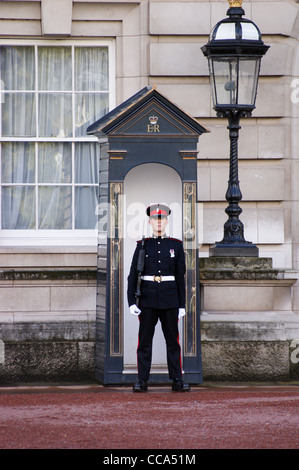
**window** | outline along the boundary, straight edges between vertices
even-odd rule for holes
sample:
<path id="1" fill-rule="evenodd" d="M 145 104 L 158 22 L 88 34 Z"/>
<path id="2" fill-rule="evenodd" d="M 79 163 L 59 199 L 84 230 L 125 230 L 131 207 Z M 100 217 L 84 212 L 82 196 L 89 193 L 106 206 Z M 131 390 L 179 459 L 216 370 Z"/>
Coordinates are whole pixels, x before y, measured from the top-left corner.
<path id="1" fill-rule="evenodd" d="M 0 168 L 1 182 L 0 226 L 2 235 L 7 230 L 15 234 L 42 236 L 47 230 L 62 232 L 69 237 L 77 231 L 95 229 L 98 193 L 99 157 L 99 145 L 96 138 L 85 135 L 89 125 L 108 112 L 113 100 L 111 86 L 111 54 L 109 45 L 78 45 L 59 42 L 61 44 L 4 45 L 0 46 L 1 69 L 1 164 Z"/>

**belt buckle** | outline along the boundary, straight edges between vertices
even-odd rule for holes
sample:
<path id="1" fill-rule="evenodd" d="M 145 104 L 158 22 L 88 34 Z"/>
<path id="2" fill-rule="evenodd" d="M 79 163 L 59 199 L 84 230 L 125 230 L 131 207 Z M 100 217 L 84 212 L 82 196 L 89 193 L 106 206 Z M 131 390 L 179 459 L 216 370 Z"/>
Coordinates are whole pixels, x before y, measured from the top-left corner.
<path id="1" fill-rule="evenodd" d="M 153 277 L 155 282 L 156 282 L 160 283 L 161 281 L 161 276 L 157 275 L 154 275 Z"/>

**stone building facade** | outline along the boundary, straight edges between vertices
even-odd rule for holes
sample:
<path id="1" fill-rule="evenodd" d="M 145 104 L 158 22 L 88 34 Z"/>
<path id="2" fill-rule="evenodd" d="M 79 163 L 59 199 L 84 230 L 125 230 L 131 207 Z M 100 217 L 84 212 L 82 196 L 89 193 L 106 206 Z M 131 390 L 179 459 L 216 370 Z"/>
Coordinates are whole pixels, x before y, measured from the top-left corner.
<path id="1" fill-rule="evenodd" d="M 158 90 L 211 132 L 201 135 L 198 147 L 198 227 L 202 305 L 201 310 L 203 375 L 205 380 L 298 380 L 299 337 L 299 8 L 296 0 L 244 1 L 245 14 L 259 26 L 264 42 L 271 46 L 262 61 L 256 107 L 252 117 L 241 121 L 239 153 L 239 168 L 245 238 L 258 245 L 260 258 L 249 264 L 247 259 L 224 259 L 216 261 L 209 258 L 209 246 L 222 238 L 225 216 L 229 146 L 227 122 L 216 117 L 212 105 L 207 61 L 201 51 L 214 25 L 226 16 L 228 1 L 180 0 L 99 1 L 95 0 L 16 0 L 0 2 L 1 98 L 1 217 L 0 240 L 0 382 L 92 379 L 95 333 L 97 254 L 96 196 L 97 192 L 97 137 L 86 135 L 86 127 L 146 86 L 155 84 Z M 85 217 L 87 205 L 91 209 L 92 219 Z M 88 153 L 88 163 L 81 158 Z M 81 168 L 91 168 L 86 174 Z"/>

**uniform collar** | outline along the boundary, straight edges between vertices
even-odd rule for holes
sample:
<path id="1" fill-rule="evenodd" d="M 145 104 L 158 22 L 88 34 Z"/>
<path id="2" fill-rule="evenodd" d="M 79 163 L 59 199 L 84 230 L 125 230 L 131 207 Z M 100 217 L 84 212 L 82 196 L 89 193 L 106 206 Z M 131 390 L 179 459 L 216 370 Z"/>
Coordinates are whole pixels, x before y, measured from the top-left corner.
<path id="1" fill-rule="evenodd" d="M 169 237 L 165 234 L 161 236 L 157 236 L 153 234 L 152 237 L 152 238 L 157 239 L 162 239 L 167 238 Z"/>

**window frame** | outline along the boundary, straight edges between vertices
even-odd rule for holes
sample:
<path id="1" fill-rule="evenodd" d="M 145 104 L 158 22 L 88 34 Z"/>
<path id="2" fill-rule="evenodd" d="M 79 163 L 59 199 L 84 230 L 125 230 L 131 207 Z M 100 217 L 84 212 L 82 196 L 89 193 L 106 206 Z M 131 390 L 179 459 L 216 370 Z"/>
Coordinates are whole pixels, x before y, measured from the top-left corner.
<path id="1" fill-rule="evenodd" d="M 67 230 L 59 229 L 42 229 L 14 230 L 0 229 L 0 246 L 12 246 L 16 247 L 25 246 L 74 246 L 79 245 L 90 246 L 96 246 L 98 233 L 97 227 L 94 229 L 76 229 L 73 222 L 73 227 Z M 0 46 L 34 46 L 36 50 L 37 46 L 52 47 L 56 46 L 65 47 L 99 47 L 108 47 L 109 80 L 108 80 L 109 110 L 113 109 L 115 105 L 116 74 L 115 73 L 115 42 L 113 39 L 95 40 L 41 40 L 43 39 L 31 40 L 6 39 L 0 41 Z M 4 137 L 0 137 L 0 143 L 11 142 L 31 142 L 36 145 L 39 143 L 66 143 L 70 142 L 72 146 L 72 167 L 74 170 L 74 147 L 75 143 L 96 143 L 99 145 L 97 136 L 86 136 L 75 137 Z M 73 193 L 78 185 L 74 182 L 74 175 L 71 184 Z M 74 127 L 75 117 L 75 106 L 72 106 L 73 117 L 72 121 Z M 2 101 L 2 94 L 12 90 L 1 90 L 1 103 Z M 35 89 L 35 93 L 38 94 L 38 85 L 36 82 Z M 0 200 L 0 221 L 1 219 L 2 206 Z M 2 107 L 0 107 L 0 119 L 2 119 Z M 35 59 L 37 68 L 37 54 L 35 50 Z M 72 212 L 74 217 L 74 200 L 72 206 Z M 72 90 L 72 101 L 76 97 Z M 39 185 L 38 181 L 35 181 L 34 188 Z M 72 61 L 72 69 L 74 73 L 74 64 Z M 35 106 L 38 106 L 37 99 Z"/>

